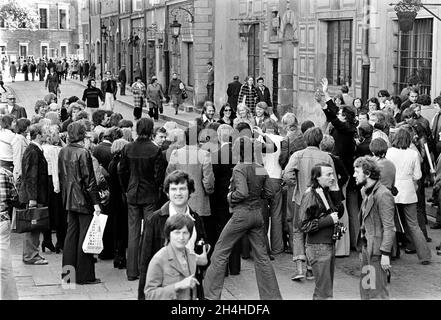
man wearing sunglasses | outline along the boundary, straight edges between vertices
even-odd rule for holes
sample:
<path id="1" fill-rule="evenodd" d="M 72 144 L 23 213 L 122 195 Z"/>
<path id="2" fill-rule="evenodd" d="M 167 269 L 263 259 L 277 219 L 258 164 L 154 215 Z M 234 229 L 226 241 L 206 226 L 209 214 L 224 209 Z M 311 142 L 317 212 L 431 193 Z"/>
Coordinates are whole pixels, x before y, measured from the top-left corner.
<path id="1" fill-rule="evenodd" d="M 15 119 L 23 118 L 27 118 L 27 114 L 25 108 L 20 106 L 16 104 L 16 97 L 12 94 L 8 94 L 7 99 L 7 106 L 1 110 L 0 109 L 0 114 L 8 114 L 15 117 Z"/>

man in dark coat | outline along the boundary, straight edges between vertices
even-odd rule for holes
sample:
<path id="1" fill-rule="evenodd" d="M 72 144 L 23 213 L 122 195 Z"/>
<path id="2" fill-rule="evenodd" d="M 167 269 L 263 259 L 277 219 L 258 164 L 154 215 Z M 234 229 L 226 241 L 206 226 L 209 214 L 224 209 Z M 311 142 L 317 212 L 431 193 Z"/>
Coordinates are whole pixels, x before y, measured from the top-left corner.
<path id="1" fill-rule="evenodd" d="M 138 279 L 140 274 L 138 264 L 139 247 L 141 236 L 141 220 L 144 219 L 144 223 L 150 219 L 156 207 L 159 197 L 159 189 L 163 182 L 165 169 L 163 163 L 161 149 L 156 146 L 151 140 L 154 124 L 153 120 L 149 118 L 141 118 L 136 125 L 137 137 L 136 141 L 126 145 L 122 151 L 120 165 L 118 171 L 122 186 L 123 191 L 127 193 L 129 228 L 128 248 L 127 259 L 127 276 L 129 281 L 134 281 Z"/>
<path id="2" fill-rule="evenodd" d="M 27 60 L 24 60 L 24 64 L 23 64 L 21 69 L 23 74 L 24 74 L 24 81 L 29 81 L 28 75 L 29 71 L 29 67 L 26 61 Z"/>
<path id="3" fill-rule="evenodd" d="M 42 146 L 42 127 L 36 124 L 30 127 L 30 133 L 31 141 L 29 145 L 26 149 L 23 155 L 22 168 L 22 181 L 19 190 L 19 198 L 20 202 L 31 207 L 41 207 L 48 204 L 48 165 L 43 153 Z M 39 231 L 25 233 L 23 244 L 23 262 L 26 264 L 40 265 L 49 263 L 43 257 L 39 255 L 40 235 Z"/>
<path id="4" fill-rule="evenodd" d="M 119 73 L 118 80 L 120 83 L 120 95 L 123 96 L 125 95 L 125 90 L 127 78 L 126 74 L 125 65 L 122 65 L 120 70 Z"/>
<path id="5" fill-rule="evenodd" d="M 237 111 L 238 98 L 242 84 L 239 81 L 239 76 L 234 76 L 233 81 L 234 79 L 234 81 L 228 84 L 227 92 L 228 98 L 228 102 L 235 112 Z"/>
<path id="6" fill-rule="evenodd" d="M 87 59 L 84 63 L 84 75 L 87 79 L 89 77 L 90 65 Z"/>
<path id="7" fill-rule="evenodd" d="M 27 118 L 27 114 L 25 108 L 20 106 L 16 104 L 16 97 L 12 94 L 8 94 L 7 99 L 7 105 L 5 108 L 0 111 L 0 114 L 10 114 L 10 115 L 15 117 L 15 119 L 26 118 Z"/>
<path id="8" fill-rule="evenodd" d="M 262 101 L 267 103 L 268 107 L 271 108 L 272 108 L 271 96 L 270 90 L 264 84 L 264 79 L 263 77 L 259 77 L 257 80 L 257 92 L 258 96 L 257 103 Z"/>
<path id="9" fill-rule="evenodd" d="M 48 74 L 46 79 L 45 86 L 48 90 L 48 91 L 54 93 L 55 95 L 59 94 L 57 93 L 60 81 L 58 76 L 54 69 L 50 69 L 50 73 Z"/>
<path id="10" fill-rule="evenodd" d="M 154 212 L 150 219 L 145 222 L 142 243 L 140 261 L 140 277 L 138 291 L 138 300 L 144 300 L 145 296 L 144 292 L 146 283 L 146 276 L 149 263 L 152 258 L 165 244 L 165 234 L 163 232 L 166 220 L 172 215 L 180 213 L 188 215 L 195 221 L 195 229 L 196 235 L 195 244 L 202 239 L 206 239 L 206 235 L 203 222 L 199 215 L 188 206 L 188 200 L 192 192 L 194 192 L 194 182 L 186 172 L 177 170 L 168 175 L 164 183 L 164 190 L 171 199 L 158 210 Z M 201 275 L 199 267 L 196 272 L 196 277 Z M 200 277 L 198 280 L 202 280 Z"/>

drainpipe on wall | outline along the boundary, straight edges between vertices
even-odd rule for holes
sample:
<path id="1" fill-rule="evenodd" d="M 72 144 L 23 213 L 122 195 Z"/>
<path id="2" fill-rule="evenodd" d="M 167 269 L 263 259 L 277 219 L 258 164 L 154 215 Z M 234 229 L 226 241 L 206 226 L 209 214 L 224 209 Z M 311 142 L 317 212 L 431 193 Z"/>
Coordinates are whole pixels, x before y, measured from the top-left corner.
<path id="1" fill-rule="evenodd" d="M 369 34 L 370 24 L 370 0 L 365 0 L 364 7 L 364 16 L 365 22 L 363 40 L 362 66 L 362 92 L 361 96 L 364 103 L 369 99 L 370 75 L 370 69 L 369 46 L 369 40 L 370 32 Z"/>

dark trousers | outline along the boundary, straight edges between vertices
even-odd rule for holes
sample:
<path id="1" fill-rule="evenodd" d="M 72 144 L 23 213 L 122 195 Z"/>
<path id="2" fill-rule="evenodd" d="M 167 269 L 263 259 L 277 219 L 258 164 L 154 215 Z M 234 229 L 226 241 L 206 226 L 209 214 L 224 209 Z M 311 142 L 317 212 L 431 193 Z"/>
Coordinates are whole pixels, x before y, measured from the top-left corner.
<path id="1" fill-rule="evenodd" d="M 154 119 L 156 120 L 160 119 L 159 118 L 158 106 L 157 105 L 153 103 L 149 103 L 149 116 Z"/>
<path id="2" fill-rule="evenodd" d="M 45 74 L 41 73 L 39 73 L 39 81 L 44 81 Z"/>
<path id="3" fill-rule="evenodd" d="M 63 72 L 57 72 L 58 80 L 59 84 L 61 84 L 61 81 L 63 77 Z"/>
<path id="4" fill-rule="evenodd" d="M 28 72 L 25 72 L 24 75 L 24 81 L 29 81 Z"/>
<path id="5" fill-rule="evenodd" d="M 363 246 L 361 254 L 361 264 L 360 287 L 360 295 L 362 300 L 379 299 L 389 299 L 389 293 L 387 287 L 387 274 L 381 267 L 380 260 L 381 262 L 381 256 L 370 256 L 367 250 L 367 247 Z"/>
<path id="6" fill-rule="evenodd" d="M 151 217 L 155 209 L 155 204 L 147 204 L 143 205 L 129 204 L 128 207 L 128 239 L 127 262 L 127 277 L 139 277 L 139 262 L 140 252 L 139 248 L 142 237 L 141 236 L 141 221 L 144 220 L 145 221 Z"/>
<path id="7" fill-rule="evenodd" d="M 110 217 L 113 221 L 114 246 L 116 258 L 126 260 L 126 251 L 128 243 L 128 216 L 127 203 L 125 202 L 121 205 L 121 209 L 117 212 L 112 212 L 114 216 Z"/>
<path id="8" fill-rule="evenodd" d="M 120 87 L 120 95 L 123 96 L 125 95 L 126 86 L 126 82 L 122 82 L 121 80 Z"/>
<path id="9" fill-rule="evenodd" d="M 333 299 L 333 286 L 335 263 L 335 244 L 306 244 L 306 254 L 309 262 L 312 268 L 312 271 L 315 278 L 315 289 L 313 295 L 313 300 L 318 300 Z"/>
<path id="10" fill-rule="evenodd" d="M 205 296 L 209 299 L 216 300 L 220 299 L 224 283 L 225 276 L 225 272 L 229 257 L 234 246 L 241 237 L 246 234 L 249 238 L 251 243 L 254 260 L 257 283 L 260 297 L 263 300 L 280 300 L 282 299 L 275 273 L 265 247 L 265 242 L 263 237 L 264 229 L 262 214 L 260 209 L 254 210 L 248 210 L 240 208 L 236 208 L 232 217 L 224 228 L 216 245 L 212 256 L 210 265 L 205 276 L 204 286 Z"/>
<path id="11" fill-rule="evenodd" d="M 212 215 L 214 220 L 215 228 L 215 239 L 214 243 L 218 243 L 217 242 L 224 228 L 228 221 L 232 217 L 228 207 L 224 208 L 217 208 L 214 210 L 212 210 Z M 228 264 L 226 268 L 226 272 L 231 274 L 236 275 L 240 273 L 241 265 L 241 259 L 240 255 L 241 249 L 241 244 L 239 240 L 233 247 L 232 251 L 229 257 Z"/>
<path id="12" fill-rule="evenodd" d="M 110 209 L 107 205 L 104 209 L 104 213 L 109 215 L 108 219 L 107 220 L 106 225 L 103 236 L 103 244 L 104 248 L 102 252 L 100 253 L 99 257 L 102 259 L 112 259 L 114 256 L 114 243 L 113 222 L 113 218 L 111 215 Z"/>
<path id="13" fill-rule="evenodd" d="M 425 173 L 423 167 L 422 170 L 422 176 L 420 180 L 418 182 L 417 199 L 417 214 L 418 224 L 426 239 L 428 237 L 426 225 L 427 221 L 426 208 L 425 185 L 426 174 Z"/>
<path id="14" fill-rule="evenodd" d="M 207 101 L 215 102 L 214 101 L 214 84 L 212 85 L 208 85 L 207 83 Z"/>
<path id="15" fill-rule="evenodd" d="M 349 221 L 350 248 L 357 248 L 357 237 L 360 229 L 360 225 L 359 212 L 361 204 L 361 195 L 359 189 L 353 189 L 347 188 L 346 195 L 346 204 L 348 213 Z"/>
<path id="16" fill-rule="evenodd" d="M 205 241 L 206 243 L 210 244 L 211 248 L 215 248 L 214 247 L 216 243 L 216 228 L 215 221 L 212 216 L 200 216 L 204 224 L 205 231 L 207 238 Z"/>
<path id="17" fill-rule="evenodd" d="M 95 270 L 93 254 L 87 254 L 83 252 L 82 247 L 86 234 L 93 217 L 93 215 L 69 211 L 68 214 L 68 227 L 64 245 L 62 261 L 63 271 L 63 278 L 68 275 L 72 282 L 74 278 L 77 283 L 81 283 L 87 281 L 91 281 L 95 280 Z M 71 275 L 73 271 L 75 275 Z"/>
<path id="18" fill-rule="evenodd" d="M 50 221 L 50 230 L 44 232 L 44 242 L 52 243 L 52 239 L 51 235 L 53 230 L 55 230 L 57 239 L 57 245 L 63 248 L 67 230 L 67 211 L 63 208 L 61 192 L 56 194 L 53 190 L 52 176 L 49 176 L 49 199 L 48 206 Z"/>

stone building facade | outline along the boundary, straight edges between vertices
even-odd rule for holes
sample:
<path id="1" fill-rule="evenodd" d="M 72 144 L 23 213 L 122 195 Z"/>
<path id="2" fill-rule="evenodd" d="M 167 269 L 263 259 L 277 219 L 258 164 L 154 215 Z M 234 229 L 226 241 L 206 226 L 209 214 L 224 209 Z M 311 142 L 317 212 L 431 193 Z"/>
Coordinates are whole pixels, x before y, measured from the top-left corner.
<path id="1" fill-rule="evenodd" d="M 367 20 L 364 14 L 364 5 L 366 1 L 354 0 L 217 0 L 215 5 L 216 17 L 223 17 L 215 22 L 215 67 L 216 71 L 215 88 L 215 102 L 220 103 L 226 101 L 226 87 L 234 75 L 238 75 L 242 81 L 248 75 L 265 77 L 265 83 L 271 90 L 273 99 L 281 113 L 291 110 L 297 114 L 300 121 L 309 119 L 319 124 L 324 120 L 323 113 L 314 100 L 314 93 L 319 87 L 320 79 L 325 77 L 329 78 L 331 93 L 338 93 L 341 85 L 348 84 L 352 96 L 361 97 L 362 53 L 365 39 L 363 35 Z M 410 79 L 417 78 L 422 84 L 422 92 L 430 94 L 433 98 L 440 94 L 441 87 L 441 49 L 438 39 L 441 29 L 441 22 L 422 9 L 419 13 L 413 29 L 410 33 L 403 33 L 399 31 L 397 18 L 393 7 L 387 2 L 379 0 L 370 0 L 369 48 L 370 68 L 370 78 L 369 97 L 376 96 L 379 89 L 386 89 L 392 94 L 400 93 Z M 439 16 L 441 12 L 440 7 L 428 7 Z"/>
<path id="2" fill-rule="evenodd" d="M 35 10 L 40 15 L 40 24 L 38 30 L 32 31 L 25 29 L 19 29 L 12 31 L 5 26 L 0 24 L 0 54 L 8 57 L 9 61 L 18 61 L 19 57 L 27 57 L 31 56 L 35 58 L 43 57 L 54 58 L 63 58 L 73 56 L 78 57 L 82 52 L 79 39 L 81 31 L 78 27 L 78 10 L 79 8 L 77 0 L 52 1 L 30 0 L 20 1 Z"/>

